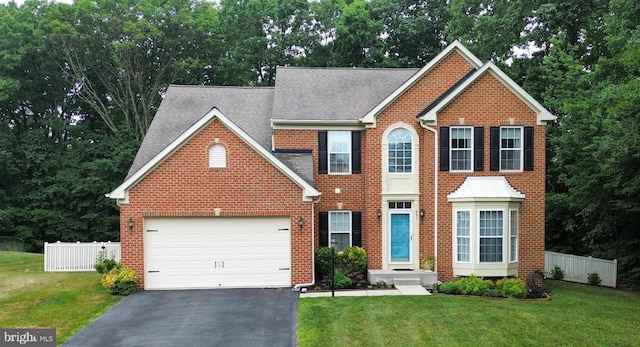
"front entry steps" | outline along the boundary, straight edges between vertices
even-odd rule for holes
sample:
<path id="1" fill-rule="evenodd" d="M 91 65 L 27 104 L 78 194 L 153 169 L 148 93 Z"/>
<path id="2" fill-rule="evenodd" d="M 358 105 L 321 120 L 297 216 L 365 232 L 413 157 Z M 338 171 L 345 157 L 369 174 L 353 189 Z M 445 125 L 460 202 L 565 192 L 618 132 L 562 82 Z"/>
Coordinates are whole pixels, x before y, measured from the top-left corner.
<path id="1" fill-rule="evenodd" d="M 388 284 L 393 284 L 394 286 L 403 285 L 420 285 L 427 288 L 432 289 L 434 284 L 438 282 L 437 273 L 427 270 L 411 270 L 407 271 L 405 270 L 401 271 L 395 270 L 384 270 L 368 269 L 368 279 L 371 284 L 375 284 L 380 281 L 383 281 Z"/>

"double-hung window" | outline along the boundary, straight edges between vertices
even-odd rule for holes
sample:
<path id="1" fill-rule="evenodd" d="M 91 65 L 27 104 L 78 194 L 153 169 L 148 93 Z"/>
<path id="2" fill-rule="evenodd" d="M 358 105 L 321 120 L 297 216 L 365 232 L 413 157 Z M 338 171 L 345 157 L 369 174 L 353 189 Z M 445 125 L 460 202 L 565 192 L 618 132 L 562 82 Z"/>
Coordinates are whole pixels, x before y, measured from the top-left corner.
<path id="1" fill-rule="evenodd" d="M 411 135 L 408 130 L 400 128 L 394 130 L 389 134 L 388 141 L 388 173 L 412 173 L 412 140 Z"/>
<path id="2" fill-rule="evenodd" d="M 450 127 L 450 152 L 451 150 L 450 159 L 450 171 L 472 171 L 472 156 L 473 150 L 472 143 L 472 127 Z"/>
<path id="3" fill-rule="evenodd" d="M 351 211 L 333 211 L 329 213 L 329 242 L 333 242 L 335 239 L 337 249 L 341 252 L 347 247 L 351 246 Z"/>
<path id="4" fill-rule="evenodd" d="M 479 171 L 484 171 L 484 127 L 480 126 L 475 127 L 469 126 L 440 127 L 439 137 L 440 171 L 466 172 Z"/>
<path id="5" fill-rule="evenodd" d="M 519 227 L 518 214 L 518 210 L 510 210 L 510 222 L 509 226 L 510 230 L 509 229 L 510 235 L 510 254 L 509 258 L 510 262 L 518 262 L 518 247 Z"/>
<path id="6" fill-rule="evenodd" d="M 318 131 L 318 174 L 357 174 L 361 173 L 361 131 Z"/>
<path id="7" fill-rule="evenodd" d="M 456 258 L 457 262 L 471 262 L 471 246 L 470 211 L 456 211 Z"/>
<path id="8" fill-rule="evenodd" d="M 500 171 L 522 171 L 522 166 L 523 150 L 522 131 L 522 127 L 502 127 L 500 130 Z"/>
<path id="9" fill-rule="evenodd" d="M 329 174 L 346 174 L 351 173 L 351 131 L 329 131 L 328 134 L 329 167 Z"/>
<path id="10" fill-rule="evenodd" d="M 503 262 L 503 211 L 487 210 L 479 210 L 479 263 L 496 263 Z"/>

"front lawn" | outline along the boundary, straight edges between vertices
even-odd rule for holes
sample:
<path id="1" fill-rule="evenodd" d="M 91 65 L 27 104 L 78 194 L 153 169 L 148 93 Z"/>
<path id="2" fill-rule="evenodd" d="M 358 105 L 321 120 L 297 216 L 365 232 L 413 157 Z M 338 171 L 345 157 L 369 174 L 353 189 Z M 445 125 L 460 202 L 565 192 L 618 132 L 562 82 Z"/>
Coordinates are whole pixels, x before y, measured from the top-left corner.
<path id="1" fill-rule="evenodd" d="M 0 256 L 0 328 L 56 328 L 58 344 L 63 343 L 122 298 L 110 295 L 109 291 L 103 288 L 100 283 L 100 275 L 96 272 L 79 272 L 67 273 L 43 272 L 44 259 L 42 254 L 1 251 Z"/>
<path id="2" fill-rule="evenodd" d="M 298 321 L 298 346 L 508 346 L 638 346 L 640 339 L 638 320 L 640 316 L 640 295 L 611 289 L 549 280 L 546 286 L 551 289 L 552 301 L 529 301 L 441 295 L 421 296 L 308 298 L 299 300 Z"/>

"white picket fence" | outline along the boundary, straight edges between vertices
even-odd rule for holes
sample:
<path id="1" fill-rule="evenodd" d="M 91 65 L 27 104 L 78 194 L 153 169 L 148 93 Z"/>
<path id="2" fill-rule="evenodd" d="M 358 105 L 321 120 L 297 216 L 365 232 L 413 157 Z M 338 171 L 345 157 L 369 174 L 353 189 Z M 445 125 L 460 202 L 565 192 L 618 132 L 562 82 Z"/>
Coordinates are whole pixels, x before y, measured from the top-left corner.
<path id="1" fill-rule="evenodd" d="M 545 251 L 545 271 L 551 278 L 551 272 L 557 264 L 565 273 L 564 280 L 573 282 L 588 283 L 588 274 L 597 272 L 602 281 L 600 285 L 615 288 L 617 276 L 617 260 L 609 260 L 565 254 L 553 252 Z"/>
<path id="2" fill-rule="evenodd" d="M 119 262 L 121 258 L 120 242 L 110 242 L 74 243 L 62 243 L 64 242 L 49 243 L 45 242 L 44 247 L 44 272 L 68 272 L 95 271 L 94 266 L 99 251 L 104 248 L 107 252 L 107 257 L 112 257 Z"/>

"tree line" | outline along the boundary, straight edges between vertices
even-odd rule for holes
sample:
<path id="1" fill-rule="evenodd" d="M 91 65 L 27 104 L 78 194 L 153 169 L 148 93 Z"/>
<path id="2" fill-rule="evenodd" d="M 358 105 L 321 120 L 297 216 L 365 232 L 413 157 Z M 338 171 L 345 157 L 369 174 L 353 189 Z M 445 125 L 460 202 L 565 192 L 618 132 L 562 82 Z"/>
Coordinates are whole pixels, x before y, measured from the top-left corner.
<path id="1" fill-rule="evenodd" d="M 547 128 L 547 200 L 546 237 L 547 249 L 619 260 L 621 282 L 640 286 L 640 43 L 640 4 L 623 0 L 285 0 L 221 0 L 218 4 L 201 0 L 77 0 L 72 4 L 48 3 L 44 0 L 28 0 L 22 5 L 0 5 L 0 152 L 0 235 L 19 236 L 29 251 L 41 251 L 43 241 L 81 241 L 118 239 L 118 210 L 113 202 L 103 196 L 121 182 L 169 84 L 236 85 L 274 85 L 276 66 L 383 67 L 421 67 L 457 38 L 481 59 L 493 61 L 558 117 L 557 123 Z"/>

